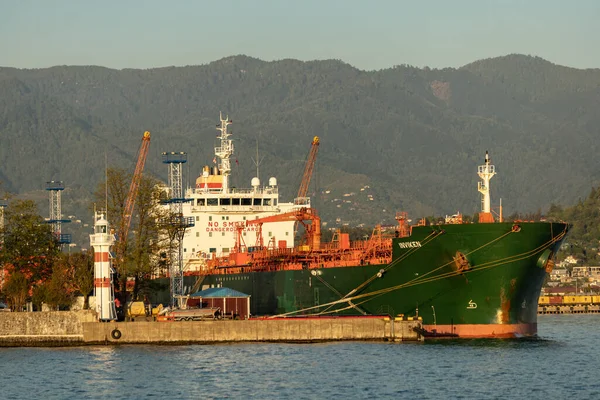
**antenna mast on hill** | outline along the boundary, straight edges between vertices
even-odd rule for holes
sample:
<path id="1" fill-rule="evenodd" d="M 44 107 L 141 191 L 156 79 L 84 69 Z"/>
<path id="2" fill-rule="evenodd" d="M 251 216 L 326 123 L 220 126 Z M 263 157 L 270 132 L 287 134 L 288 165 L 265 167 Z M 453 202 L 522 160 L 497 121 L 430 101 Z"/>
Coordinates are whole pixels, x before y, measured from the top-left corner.
<path id="1" fill-rule="evenodd" d="M 0 199 L 0 249 L 2 248 L 4 239 L 4 210 L 7 206 L 8 204 L 6 200 Z M 1 289 L 4 285 L 5 273 L 3 264 L 0 264 L 0 287 Z"/>
<path id="2" fill-rule="evenodd" d="M 2 247 L 3 241 L 3 237 L 4 219 L 4 210 L 7 206 L 8 205 L 6 200 L 0 199 L 0 248 Z"/>

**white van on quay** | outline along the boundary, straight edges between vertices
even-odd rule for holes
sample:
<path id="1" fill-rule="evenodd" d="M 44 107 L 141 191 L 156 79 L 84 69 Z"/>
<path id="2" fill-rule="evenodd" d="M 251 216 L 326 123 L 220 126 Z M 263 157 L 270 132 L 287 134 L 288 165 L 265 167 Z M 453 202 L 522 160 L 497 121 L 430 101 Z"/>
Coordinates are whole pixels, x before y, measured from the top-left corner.
<path id="1" fill-rule="evenodd" d="M 7 304 L 0 302 L 0 312 L 10 312 L 11 310 Z"/>

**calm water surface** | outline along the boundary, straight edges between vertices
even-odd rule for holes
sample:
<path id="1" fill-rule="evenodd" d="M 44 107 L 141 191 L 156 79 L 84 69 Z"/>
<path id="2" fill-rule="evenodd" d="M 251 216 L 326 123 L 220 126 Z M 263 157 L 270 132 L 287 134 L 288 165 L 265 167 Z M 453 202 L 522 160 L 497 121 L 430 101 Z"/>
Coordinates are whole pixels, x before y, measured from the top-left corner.
<path id="1" fill-rule="evenodd" d="M 268 399 L 369 399 L 373 398 L 448 399 L 600 399 L 600 315 L 539 316 L 539 340 L 480 340 L 431 342 L 418 344 L 344 342 L 321 344 L 253 344 L 170 346 L 144 346 L 0 349 L 0 399 L 156 398 L 175 399 L 247 398 Z"/>

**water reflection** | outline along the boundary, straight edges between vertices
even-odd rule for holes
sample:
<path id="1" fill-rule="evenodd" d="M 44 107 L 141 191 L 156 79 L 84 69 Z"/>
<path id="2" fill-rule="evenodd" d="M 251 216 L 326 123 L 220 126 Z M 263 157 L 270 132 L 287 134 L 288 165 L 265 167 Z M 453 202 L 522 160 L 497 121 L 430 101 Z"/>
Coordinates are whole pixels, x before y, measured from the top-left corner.
<path id="1" fill-rule="evenodd" d="M 600 369 L 600 352 L 596 345 L 600 340 L 600 332 L 596 329 L 600 316 L 556 316 L 540 318 L 539 337 L 525 340 L 443 340 L 418 344 L 354 342 L 311 344 L 252 344 L 165 346 L 105 346 L 53 349 L 30 348 L 0 349 L 0 376 L 1 398 L 132 398 L 151 397 L 175 399 L 200 398 L 250 398 L 273 399 L 322 398 L 356 399 L 389 397 L 400 398 L 569 398 L 600 398 L 600 386 L 597 382 L 596 371 Z M 563 373 L 556 371 L 557 359 L 561 362 Z"/>

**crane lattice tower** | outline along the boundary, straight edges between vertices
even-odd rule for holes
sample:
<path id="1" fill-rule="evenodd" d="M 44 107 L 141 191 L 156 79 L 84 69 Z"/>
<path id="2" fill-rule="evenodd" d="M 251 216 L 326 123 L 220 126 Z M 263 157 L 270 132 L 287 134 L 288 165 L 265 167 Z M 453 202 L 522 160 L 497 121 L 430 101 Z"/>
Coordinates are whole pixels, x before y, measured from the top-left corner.
<path id="1" fill-rule="evenodd" d="M 67 223 L 71 221 L 67 219 L 62 219 L 61 204 L 61 193 L 64 189 L 64 185 L 62 181 L 50 181 L 46 183 L 46 189 L 49 193 L 49 220 L 46 222 L 52 225 L 52 232 L 60 244 L 66 244 L 71 243 L 71 234 L 62 234 L 62 223 Z"/>
<path id="2" fill-rule="evenodd" d="M 172 306 L 175 306 L 175 301 L 181 301 L 184 294 L 183 279 L 183 238 L 188 227 L 194 226 L 194 221 L 193 217 L 184 217 L 182 204 L 188 200 L 184 198 L 182 186 L 182 165 L 187 162 L 187 154 L 184 152 L 163 152 L 163 163 L 168 165 L 169 171 L 168 180 L 168 184 L 170 191 L 170 198 L 165 202 L 169 204 L 170 210 L 170 215 L 165 222 L 168 226 L 170 234 L 170 263 L 169 267 L 171 299 Z"/>

